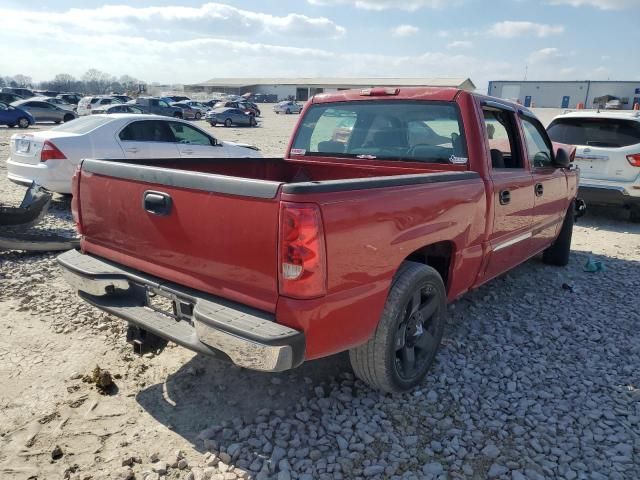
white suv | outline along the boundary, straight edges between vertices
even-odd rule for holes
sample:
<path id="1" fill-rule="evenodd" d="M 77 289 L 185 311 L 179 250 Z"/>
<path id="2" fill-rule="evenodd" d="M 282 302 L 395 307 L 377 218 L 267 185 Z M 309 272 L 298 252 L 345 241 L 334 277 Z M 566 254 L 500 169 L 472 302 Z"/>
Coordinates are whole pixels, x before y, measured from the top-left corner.
<path id="1" fill-rule="evenodd" d="M 77 109 L 77 114 L 80 116 L 89 115 L 94 108 L 102 107 L 113 104 L 117 104 L 122 103 L 120 100 L 114 97 L 106 96 L 86 96 L 81 99 L 78 104 Z"/>
<path id="2" fill-rule="evenodd" d="M 579 196 L 588 203 L 623 207 L 631 210 L 631 221 L 640 222 L 640 111 L 624 112 L 602 111 L 604 112 L 580 111 L 564 114 L 556 117 L 547 128 L 550 137 L 553 141 L 575 145 L 577 149 L 574 163 L 580 170 Z"/>

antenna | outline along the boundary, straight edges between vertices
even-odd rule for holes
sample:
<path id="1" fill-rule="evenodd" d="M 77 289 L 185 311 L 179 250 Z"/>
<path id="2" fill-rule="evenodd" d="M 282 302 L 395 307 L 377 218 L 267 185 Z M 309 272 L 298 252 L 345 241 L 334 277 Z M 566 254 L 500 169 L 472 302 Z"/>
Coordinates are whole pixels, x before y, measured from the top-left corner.
<path id="1" fill-rule="evenodd" d="M 525 69 L 524 78 L 523 80 L 525 81 L 527 80 L 528 70 L 528 65 L 525 65 Z"/>

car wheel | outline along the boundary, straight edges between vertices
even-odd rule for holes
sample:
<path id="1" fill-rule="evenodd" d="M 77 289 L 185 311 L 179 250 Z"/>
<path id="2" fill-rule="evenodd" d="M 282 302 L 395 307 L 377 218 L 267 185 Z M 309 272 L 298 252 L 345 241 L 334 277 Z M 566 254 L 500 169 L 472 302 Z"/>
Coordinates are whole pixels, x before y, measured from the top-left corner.
<path id="1" fill-rule="evenodd" d="M 19 117 L 17 125 L 21 128 L 28 128 L 30 124 L 29 120 L 25 117 Z M 13 124 L 10 126 L 14 126 Z"/>
<path id="2" fill-rule="evenodd" d="M 559 235 L 551 246 L 544 250 L 543 255 L 543 262 L 550 265 L 561 266 L 565 266 L 569 263 L 570 249 L 574 219 L 574 211 L 575 209 L 574 202 L 572 201 L 566 214 Z"/>
<path id="3" fill-rule="evenodd" d="M 629 220 L 634 223 L 640 223 L 640 206 L 633 205 L 630 210 Z"/>
<path id="4" fill-rule="evenodd" d="M 211 121 L 209 122 L 212 127 L 215 127 L 217 124 L 217 122 L 215 121 Z"/>
<path id="5" fill-rule="evenodd" d="M 182 114 L 178 112 L 175 112 L 173 116 L 175 118 L 180 118 L 180 119 L 182 118 Z"/>
<path id="6" fill-rule="evenodd" d="M 286 114 L 291 114 L 291 110 L 289 108 L 286 110 Z"/>
<path id="7" fill-rule="evenodd" d="M 75 119 L 75 116 L 74 116 L 70 114 L 66 114 L 63 119 L 65 123 L 71 121 Z"/>
<path id="8" fill-rule="evenodd" d="M 446 313 L 446 293 L 443 281 L 439 274 L 434 268 L 414 262 L 404 262 L 394 280 L 381 317 L 373 336 L 368 342 L 349 351 L 350 362 L 356 376 L 374 388 L 393 393 L 409 390 L 420 383 L 433 363 L 443 335 Z"/>
<path id="9" fill-rule="evenodd" d="M 196 120 L 200 120 L 202 116 L 200 112 L 196 112 L 195 117 Z"/>
<path id="10" fill-rule="evenodd" d="M 232 120 L 228 118 L 229 119 L 226 119 L 224 123 L 225 127 L 231 127 L 233 122 L 232 121 Z"/>
<path id="11" fill-rule="evenodd" d="M 257 121 L 256 121 L 255 117 L 252 116 L 250 119 L 250 125 L 251 127 L 255 127 L 257 125 Z"/>

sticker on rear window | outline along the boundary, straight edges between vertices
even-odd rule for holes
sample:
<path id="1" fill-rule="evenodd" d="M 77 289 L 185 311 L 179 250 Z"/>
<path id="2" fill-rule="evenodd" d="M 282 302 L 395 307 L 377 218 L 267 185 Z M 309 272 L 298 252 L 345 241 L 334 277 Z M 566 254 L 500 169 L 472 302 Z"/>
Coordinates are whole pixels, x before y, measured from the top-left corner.
<path id="1" fill-rule="evenodd" d="M 451 155 L 449 159 L 449 161 L 453 164 L 465 164 L 468 162 L 468 158 L 466 157 L 458 157 L 454 155 Z"/>
<path id="2" fill-rule="evenodd" d="M 306 155 L 306 150 L 304 149 L 291 149 L 291 155 Z"/>

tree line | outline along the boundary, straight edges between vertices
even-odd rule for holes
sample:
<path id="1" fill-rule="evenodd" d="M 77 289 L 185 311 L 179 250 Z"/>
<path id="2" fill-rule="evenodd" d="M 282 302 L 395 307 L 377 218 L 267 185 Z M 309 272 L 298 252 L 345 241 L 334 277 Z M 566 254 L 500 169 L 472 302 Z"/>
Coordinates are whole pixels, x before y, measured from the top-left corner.
<path id="1" fill-rule="evenodd" d="M 141 85 L 147 84 L 129 75 L 124 75 L 117 77 L 102 71 L 95 69 L 90 69 L 79 79 L 70 74 L 64 73 L 57 74 L 52 80 L 38 82 L 34 82 L 30 76 L 19 74 L 12 76 L 0 76 L 0 87 L 17 87 L 65 92 L 76 92 L 86 94 L 107 94 L 112 92 L 133 93 L 137 93 Z"/>

